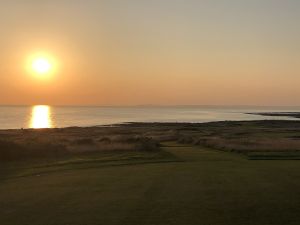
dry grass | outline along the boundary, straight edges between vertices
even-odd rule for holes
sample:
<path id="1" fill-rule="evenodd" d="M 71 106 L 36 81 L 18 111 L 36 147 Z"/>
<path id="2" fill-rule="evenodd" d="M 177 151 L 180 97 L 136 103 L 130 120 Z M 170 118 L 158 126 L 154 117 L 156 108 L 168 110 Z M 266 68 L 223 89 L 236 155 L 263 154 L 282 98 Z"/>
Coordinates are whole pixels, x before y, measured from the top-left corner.
<path id="1" fill-rule="evenodd" d="M 22 159 L 27 158 L 50 157 L 59 157 L 65 155 L 80 153 L 84 153 L 106 151 L 155 151 L 159 149 L 159 146 L 158 142 L 151 138 L 138 134 L 129 134 L 124 132 L 120 132 L 120 129 L 100 128 L 68 128 L 64 129 L 52 129 L 30 130 L 16 130 L 0 131 L 0 161 L 5 161 Z"/>
<path id="2" fill-rule="evenodd" d="M 136 123 L 111 127 L 91 127 L 85 128 L 75 127 L 58 129 L 45 129 L 5 130 L 0 130 L 0 161 L 11 160 L 22 158 L 39 157 L 59 157 L 60 155 L 82 153 L 108 151 L 155 151 L 159 149 L 159 143 L 163 141 L 177 141 L 181 143 L 207 146 L 213 148 L 227 151 L 244 152 L 291 152 L 300 151 L 300 122 L 292 121 L 262 121 L 228 122 L 224 122 L 193 124 L 185 123 Z"/>
<path id="3" fill-rule="evenodd" d="M 44 142 L 33 142 L 29 141 L 28 143 L 24 143 L 22 144 L 11 141 L 0 140 L 0 161 L 6 161 L 17 160 L 26 158 L 45 157 L 59 157 L 68 153 L 64 145 L 50 143 Z"/>
<path id="4" fill-rule="evenodd" d="M 213 148 L 218 149 L 233 151 L 239 152 L 264 151 L 273 151 L 271 152 L 280 151 L 300 151 L 300 141 L 282 138 L 280 139 L 272 139 L 268 138 L 254 139 L 243 138 L 235 139 L 226 139 L 218 137 L 203 139 L 194 140 L 194 144 L 201 145 Z"/>
<path id="5" fill-rule="evenodd" d="M 188 144 L 200 145 L 216 149 L 228 151 L 232 151 L 244 153 L 255 152 L 295 152 L 300 151 L 300 138 L 298 138 L 300 131 L 300 123 L 289 121 L 253 121 L 251 122 L 229 122 L 209 123 L 203 126 L 206 126 L 197 132 L 186 131 L 188 130 L 181 131 L 178 140 L 179 143 Z"/>

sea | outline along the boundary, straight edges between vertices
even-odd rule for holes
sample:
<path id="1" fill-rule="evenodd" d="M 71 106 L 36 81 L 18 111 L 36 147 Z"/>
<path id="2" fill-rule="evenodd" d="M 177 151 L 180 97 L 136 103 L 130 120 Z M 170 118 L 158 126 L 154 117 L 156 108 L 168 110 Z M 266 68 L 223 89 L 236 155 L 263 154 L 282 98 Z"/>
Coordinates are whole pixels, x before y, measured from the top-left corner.
<path id="1" fill-rule="evenodd" d="M 115 125 L 120 123 L 141 122 L 181 122 L 198 123 L 218 121 L 233 121 L 282 119 L 287 120 L 298 120 L 290 117 L 272 116 L 265 116 L 249 114 L 247 113 L 276 112 L 300 112 L 300 107 L 259 107 L 241 106 L 237 107 L 229 106 L 133 106 L 129 107 L 117 106 L 110 107 L 106 106 L 59 106 L 37 105 L 31 106 L 0 106 L 0 129 L 41 128 L 55 128 L 79 126 L 85 126 Z"/>

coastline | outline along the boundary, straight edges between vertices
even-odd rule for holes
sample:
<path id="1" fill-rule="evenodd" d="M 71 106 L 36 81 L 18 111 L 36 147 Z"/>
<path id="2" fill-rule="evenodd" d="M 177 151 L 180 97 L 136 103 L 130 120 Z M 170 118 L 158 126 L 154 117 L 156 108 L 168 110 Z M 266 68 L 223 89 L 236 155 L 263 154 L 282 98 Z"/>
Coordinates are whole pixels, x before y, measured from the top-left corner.
<path id="1" fill-rule="evenodd" d="M 292 153 L 296 153 L 300 152 L 300 121 L 294 120 L 258 120 L 256 121 L 225 121 L 202 123 L 160 123 L 156 122 L 146 123 L 135 122 L 103 126 L 81 127 L 52 128 L 32 129 L 8 129 L 0 130 L 0 150 L 0 160 L 5 161 L 26 158 L 62 156 L 83 153 L 103 152 L 138 151 L 158 151 L 162 142 L 168 141 L 199 146 L 203 146 L 218 150 L 240 153 L 246 155 L 275 152 Z"/>
<path id="2" fill-rule="evenodd" d="M 274 224 L 290 224 L 286 218 L 292 215 L 293 221 L 300 221 L 298 210 L 299 200 L 299 188 L 300 150 L 300 121 L 262 120 L 258 121 L 230 121 L 203 123 L 139 123 L 121 124 L 117 126 L 53 128 L 46 129 L 0 130 L 0 198 L 2 203 L 0 207 L 0 217 L 4 224 L 17 224 L 21 221 L 26 221 L 33 225 L 48 224 L 49 220 L 55 219 L 54 224 L 63 224 L 65 220 L 70 224 L 94 224 L 95 220 L 100 221 L 121 221 L 120 224 L 139 224 L 147 219 L 152 224 L 167 224 L 166 220 L 176 218 L 176 224 L 200 224 L 204 221 L 222 225 L 228 224 L 226 218 L 235 218 L 234 224 L 245 224 L 251 219 L 251 224 L 267 224 L 270 219 L 263 214 L 256 214 L 258 210 L 272 214 L 271 220 L 280 222 Z M 277 207 L 270 207 L 275 201 Z M 13 206 L 13 211 L 9 211 L 9 206 Z M 33 209 L 36 216 L 31 217 Z M 214 212 L 225 212 L 218 215 Z M 188 213 L 188 221 L 184 211 Z M 242 215 L 247 215 L 247 219 Z"/>
<path id="3" fill-rule="evenodd" d="M 119 107 L 78 107 L 44 106 L 35 105 L 37 106 L 16 107 L 12 108 L 8 107 L 0 107 L 0 124 L 2 129 L 32 128 L 53 127 L 68 127 L 77 126 L 81 127 L 103 125 L 107 125 L 131 122 L 179 122 L 202 123 L 218 121 L 236 121 L 253 120 L 276 119 L 287 119 L 285 120 L 300 119 L 291 117 L 259 115 L 255 113 L 300 112 L 292 108 L 274 108 L 270 109 L 266 108 L 244 108 L 238 107 L 234 108 L 228 107 L 180 107 Z"/>
<path id="4" fill-rule="evenodd" d="M 266 112 L 264 113 L 248 113 L 246 114 L 256 115 L 267 116 L 276 117 L 274 116 L 279 117 L 288 117 L 300 119 L 300 112 Z"/>

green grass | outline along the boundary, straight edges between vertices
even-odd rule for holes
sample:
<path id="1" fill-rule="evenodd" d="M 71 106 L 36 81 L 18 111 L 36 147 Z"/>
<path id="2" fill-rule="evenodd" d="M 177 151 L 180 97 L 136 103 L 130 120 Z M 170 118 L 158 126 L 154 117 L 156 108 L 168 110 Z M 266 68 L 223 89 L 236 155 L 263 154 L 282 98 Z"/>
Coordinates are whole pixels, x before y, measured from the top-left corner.
<path id="1" fill-rule="evenodd" d="M 111 225 L 151 225 L 193 225 L 197 224 L 210 225 L 300 225 L 300 161 L 288 160 L 248 160 L 242 155 L 212 150 L 198 146 L 178 145 L 174 143 L 165 143 L 161 153 L 137 152 L 91 156 L 70 159 L 63 161 L 35 163 L 31 162 L 20 164 L 2 165 L 1 170 L 6 169 L 7 173 L 3 173 L 0 177 L 0 225 L 6 225 Z"/>
<path id="2" fill-rule="evenodd" d="M 58 172 L 67 170 L 96 168 L 114 166 L 130 165 L 148 163 L 156 163 L 163 162 L 178 161 L 178 159 L 169 153 L 164 151 L 147 152 L 129 151 L 117 151 L 111 152 L 98 152 L 82 154 L 78 154 L 70 156 L 62 157 L 55 159 L 51 158 L 49 159 L 42 158 L 29 160 L 18 161 L 3 163 L 0 167 L 0 181 L 24 177 L 35 176 L 40 176 L 41 174 L 45 174 L 54 172 Z"/>

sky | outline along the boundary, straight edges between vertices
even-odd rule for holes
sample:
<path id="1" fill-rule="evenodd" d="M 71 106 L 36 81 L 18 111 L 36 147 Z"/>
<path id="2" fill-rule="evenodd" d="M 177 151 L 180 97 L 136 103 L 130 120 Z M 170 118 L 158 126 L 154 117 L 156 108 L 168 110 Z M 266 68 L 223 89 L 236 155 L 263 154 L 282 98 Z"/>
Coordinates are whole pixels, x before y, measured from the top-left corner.
<path id="1" fill-rule="evenodd" d="M 300 106 L 300 101 L 300 0 L 137 0 L 12 0 L 0 0 L 0 104 L 7 105 L 47 104 L 52 105 L 237 105 L 281 106 Z M 41 52 L 49 56 L 55 61 L 55 71 L 43 80 L 26 69 L 30 56 Z"/>

